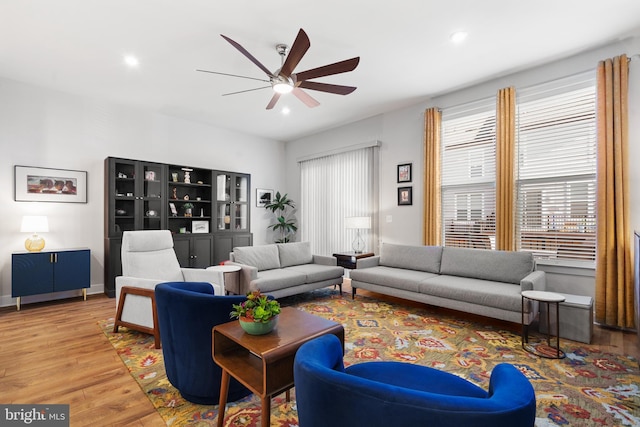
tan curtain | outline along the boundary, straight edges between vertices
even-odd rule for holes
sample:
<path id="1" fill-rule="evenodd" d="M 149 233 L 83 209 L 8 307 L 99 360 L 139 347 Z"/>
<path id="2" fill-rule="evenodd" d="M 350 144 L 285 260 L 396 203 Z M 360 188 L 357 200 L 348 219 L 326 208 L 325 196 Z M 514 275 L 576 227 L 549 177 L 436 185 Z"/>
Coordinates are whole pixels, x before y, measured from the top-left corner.
<path id="1" fill-rule="evenodd" d="M 496 250 L 515 250 L 514 225 L 514 196 L 515 174 L 514 170 L 515 154 L 515 88 L 509 87 L 499 91 L 497 97 L 496 162 Z"/>
<path id="2" fill-rule="evenodd" d="M 631 231 L 629 227 L 629 213 L 628 154 L 628 61 L 626 55 L 600 61 L 597 68 L 597 125 L 598 129 L 597 154 L 597 244 L 596 267 L 596 321 L 606 325 L 630 329 L 634 326 L 632 265 L 631 260 Z"/>
<path id="3" fill-rule="evenodd" d="M 441 233 L 441 204 L 440 171 L 441 116 L 441 111 L 436 108 L 430 108 L 425 111 L 424 160 L 424 195 L 423 244 L 428 245 L 441 245 L 442 236 Z"/>

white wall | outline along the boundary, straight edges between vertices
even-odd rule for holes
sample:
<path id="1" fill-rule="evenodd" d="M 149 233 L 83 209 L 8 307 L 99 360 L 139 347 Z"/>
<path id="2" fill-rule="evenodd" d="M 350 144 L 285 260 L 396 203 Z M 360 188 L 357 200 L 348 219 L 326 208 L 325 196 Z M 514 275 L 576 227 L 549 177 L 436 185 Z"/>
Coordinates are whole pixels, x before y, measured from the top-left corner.
<path id="1" fill-rule="evenodd" d="M 267 243 L 266 229 L 272 219 L 265 211 L 255 208 L 255 188 L 284 188 L 284 143 L 256 137 L 112 103 L 41 88 L 0 78 L 0 182 L 4 183 L 0 199 L 0 307 L 12 304 L 16 301 L 11 298 L 11 252 L 24 250 L 25 235 L 19 232 L 22 215 L 43 214 L 49 217 L 50 231 L 44 235 L 47 249 L 85 247 L 91 248 L 91 292 L 103 292 L 104 158 L 112 156 L 240 172 L 251 174 L 252 219 L 251 224 L 255 244 Z M 19 165 L 88 171 L 88 204 L 66 203 L 14 202 L 13 197 L 14 165 Z"/>
<path id="2" fill-rule="evenodd" d="M 625 53 L 629 56 L 640 53 L 640 37 L 634 37 L 559 61 L 502 77 L 497 79 L 436 97 L 428 101 L 408 108 L 379 115 L 362 121 L 287 143 L 287 190 L 293 198 L 300 199 L 296 158 L 326 151 L 330 147 L 349 145 L 367 140 L 376 139 L 382 141 L 379 178 L 380 198 L 379 234 L 381 241 L 417 245 L 422 244 L 423 196 L 423 145 L 424 111 L 430 107 L 444 108 L 488 97 L 495 97 L 498 89 L 509 86 L 525 87 L 590 70 L 595 70 L 598 61 Z M 548 280 L 551 289 L 593 296 L 594 292 L 593 272 L 541 266 L 542 269 L 549 269 Z M 631 64 L 629 108 L 630 161 L 640 158 L 640 121 L 634 119 L 640 116 L 640 59 L 635 59 Z M 397 206 L 396 168 L 398 163 L 413 162 L 413 206 Z M 631 168 L 631 226 L 640 230 L 640 192 L 634 189 L 640 187 L 640 168 Z"/>

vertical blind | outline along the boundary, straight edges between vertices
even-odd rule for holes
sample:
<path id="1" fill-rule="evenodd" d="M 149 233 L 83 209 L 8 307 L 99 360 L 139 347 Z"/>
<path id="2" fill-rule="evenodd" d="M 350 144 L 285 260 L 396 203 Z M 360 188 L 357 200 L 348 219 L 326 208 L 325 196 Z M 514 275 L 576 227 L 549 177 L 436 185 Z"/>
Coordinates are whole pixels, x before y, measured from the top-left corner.
<path id="1" fill-rule="evenodd" d="M 442 113 L 441 187 L 443 238 L 444 246 L 453 246 L 491 249 L 495 243 L 495 225 L 496 193 L 495 189 L 496 169 L 496 116 L 494 99 L 487 99 L 459 107 L 444 109 Z"/>
<path id="2" fill-rule="evenodd" d="M 517 94 L 517 176 L 516 237 L 518 250 L 532 251 L 537 258 L 595 261 L 596 224 L 596 90 L 594 73 L 588 73 L 520 90 Z"/>
<path id="3" fill-rule="evenodd" d="M 356 235 L 356 229 L 345 229 L 345 217 L 366 216 L 372 217 L 372 225 L 378 223 L 374 217 L 377 197 L 375 193 L 375 163 L 377 146 L 362 148 L 302 161 L 300 163 L 301 183 L 300 226 L 301 240 L 311 242 L 312 253 L 325 255 L 352 250 L 352 243 Z M 360 231 L 366 245 L 365 250 L 373 250 L 374 229 Z"/>

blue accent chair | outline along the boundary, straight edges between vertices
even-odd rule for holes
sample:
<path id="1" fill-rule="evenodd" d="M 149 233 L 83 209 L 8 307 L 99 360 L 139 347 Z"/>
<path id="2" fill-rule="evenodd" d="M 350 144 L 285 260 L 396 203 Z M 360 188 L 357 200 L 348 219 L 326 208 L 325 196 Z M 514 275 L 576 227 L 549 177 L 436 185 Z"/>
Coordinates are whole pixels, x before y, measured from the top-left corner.
<path id="1" fill-rule="evenodd" d="M 162 347 L 166 372 L 169 380 L 187 401 L 199 404 L 219 404 L 222 369 L 212 360 L 212 328 L 217 325 L 231 321 L 230 314 L 233 304 L 238 304 L 246 300 L 246 296 L 216 296 L 210 283 L 202 282 L 169 282 L 158 284 L 155 288 L 155 294 Z M 231 377 L 228 394 L 228 401 L 232 402 L 252 393 L 237 381 Z"/>
<path id="2" fill-rule="evenodd" d="M 344 368 L 342 349 L 339 339 L 332 335 L 325 335 L 301 345 L 296 355 L 294 365 L 295 392 L 300 427 L 377 427 L 400 426 L 459 427 L 533 427 L 535 422 L 536 402 L 534 390 L 527 378 L 511 364 L 498 364 L 492 372 L 488 392 L 481 388 L 455 375 L 427 367 L 399 362 L 364 362 Z"/>

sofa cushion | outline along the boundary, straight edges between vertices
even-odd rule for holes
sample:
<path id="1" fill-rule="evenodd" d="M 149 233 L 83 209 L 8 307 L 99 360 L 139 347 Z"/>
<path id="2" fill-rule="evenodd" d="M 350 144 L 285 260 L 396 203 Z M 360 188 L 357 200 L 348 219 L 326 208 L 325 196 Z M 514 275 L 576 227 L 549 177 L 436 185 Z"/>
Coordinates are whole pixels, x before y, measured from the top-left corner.
<path id="1" fill-rule="evenodd" d="M 274 243 L 270 245 L 249 246 L 241 247 L 236 247 L 233 249 L 235 262 L 255 267 L 260 271 L 280 268 L 278 249 Z"/>
<path id="2" fill-rule="evenodd" d="M 350 277 L 352 281 L 366 282 L 367 283 L 415 292 L 418 292 L 420 282 L 432 277 L 437 277 L 437 274 L 421 271 L 396 268 L 385 266 L 378 266 L 369 268 L 359 269 L 350 271 Z"/>
<path id="3" fill-rule="evenodd" d="M 418 292 L 447 299 L 459 301 L 518 312 L 522 309 L 522 301 L 520 293 L 520 286 L 508 283 L 493 281 L 481 280 L 464 277 L 441 275 L 421 281 Z"/>
<path id="4" fill-rule="evenodd" d="M 380 258 L 380 265 L 428 272 L 438 274 L 440 270 L 442 247 L 438 246 L 412 246 L 382 243 Z"/>
<path id="5" fill-rule="evenodd" d="M 320 281 L 342 278 L 344 271 L 344 267 L 330 266 L 310 263 L 312 264 L 305 264 L 297 265 L 285 268 L 286 271 L 292 271 L 306 275 L 305 283 L 321 282 Z"/>
<path id="6" fill-rule="evenodd" d="M 493 281 L 517 284 L 535 268 L 532 254 L 528 252 L 517 252 L 449 247 L 443 247 L 442 260 L 440 268 L 440 274 L 474 278 Z"/>
<path id="7" fill-rule="evenodd" d="M 281 268 L 297 265 L 313 263 L 313 257 L 311 253 L 310 242 L 294 242 L 292 243 L 287 243 L 277 244 Z"/>
<path id="8" fill-rule="evenodd" d="M 287 269 L 272 269 L 258 272 L 258 278 L 251 281 L 250 286 L 251 290 L 259 290 L 263 293 L 270 293 L 268 292 L 305 284 L 306 275 L 302 273 Z"/>

